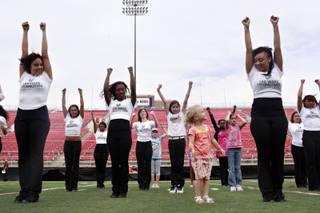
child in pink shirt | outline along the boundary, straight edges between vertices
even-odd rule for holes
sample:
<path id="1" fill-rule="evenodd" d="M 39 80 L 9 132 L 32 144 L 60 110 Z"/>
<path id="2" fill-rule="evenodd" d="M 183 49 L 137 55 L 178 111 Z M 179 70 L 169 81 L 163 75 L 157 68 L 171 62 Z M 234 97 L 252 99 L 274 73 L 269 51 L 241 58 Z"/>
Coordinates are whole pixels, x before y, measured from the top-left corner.
<path id="1" fill-rule="evenodd" d="M 191 107 L 187 110 L 185 120 L 187 125 L 192 126 L 189 130 L 189 148 L 192 153 L 192 166 L 194 170 L 195 176 L 195 202 L 200 204 L 204 202 L 209 203 L 214 203 L 214 199 L 208 196 L 209 190 L 209 184 L 212 166 L 213 154 L 213 147 L 219 149 L 224 155 L 224 151 L 215 140 L 210 133 L 210 128 L 204 124 L 205 119 L 206 119 L 204 111 L 202 107 L 198 105 Z M 200 187 L 202 181 L 204 195 L 201 199 L 201 191 Z"/>
<path id="2" fill-rule="evenodd" d="M 232 113 L 227 117 L 229 117 L 228 124 L 228 138 L 226 146 L 227 147 L 228 165 L 229 168 L 228 183 L 230 187 L 230 191 L 234 192 L 235 191 L 243 191 L 243 189 L 241 185 L 242 181 L 242 176 L 240 167 L 241 159 L 241 152 L 242 146 L 241 135 L 240 130 L 246 125 L 246 121 L 239 115 L 234 114 L 236 113 Z M 237 118 L 239 118 L 242 122 L 241 126 L 237 124 Z"/>

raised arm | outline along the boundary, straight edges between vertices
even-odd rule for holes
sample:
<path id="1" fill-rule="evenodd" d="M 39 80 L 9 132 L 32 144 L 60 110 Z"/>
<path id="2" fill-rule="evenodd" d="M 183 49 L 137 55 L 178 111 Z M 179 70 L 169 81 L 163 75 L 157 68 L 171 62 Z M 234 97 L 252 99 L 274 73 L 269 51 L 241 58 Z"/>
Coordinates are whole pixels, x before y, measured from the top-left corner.
<path id="1" fill-rule="evenodd" d="M 131 96 L 131 100 L 133 107 L 136 103 L 136 79 L 133 73 L 133 69 L 132 67 L 128 67 L 129 72 L 130 76 L 130 84 Z"/>
<path id="2" fill-rule="evenodd" d="M 241 130 L 247 123 L 247 122 L 243 117 L 238 114 L 237 113 L 237 118 L 239 118 L 240 119 L 242 123 L 239 125 L 240 129 Z"/>
<path id="3" fill-rule="evenodd" d="M 242 23 L 244 27 L 245 37 L 246 55 L 246 70 L 247 74 L 249 74 L 254 64 L 253 53 L 251 38 L 249 27 L 250 25 L 250 20 L 247 16 L 246 18 L 242 20 Z"/>
<path id="4" fill-rule="evenodd" d="M 192 81 L 189 81 L 188 88 L 186 95 L 184 99 L 183 105 L 182 108 L 182 112 L 185 113 L 186 111 L 188 101 L 191 91 L 193 83 Z"/>
<path id="5" fill-rule="evenodd" d="M 274 58 L 275 64 L 279 67 L 282 72 L 283 69 L 283 63 L 281 47 L 280 40 L 280 36 L 278 24 L 279 20 L 279 17 L 273 16 L 271 16 L 270 20 L 273 26 L 274 36 Z"/>
<path id="6" fill-rule="evenodd" d="M 320 79 L 316 79 L 315 82 L 318 86 L 320 92 Z M 320 104 L 318 104 L 318 105 L 320 109 Z"/>
<path id="7" fill-rule="evenodd" d="M 135 123 L 133 122 L 136 115 L 136 113 L 132 113 L 130 120 L 130 125 L 132 129 L 135 129 L 137 127 L 133 124 Z"/>
<path id="8" fill-rule="evenodd" d="M 305 81 L 306 80 L 302 79 L 300 81 L 300 86 L 298 91 L 297 100 L 297 108 L 299 112 L 300 112 L 302 108 L 302 104 L 303 104 L 302 102 L 303 88 Z"/>
<path id="9" fill-rule="evenodd" d="M 212 124 L 215 130 L 216 133 L 219 129 L 219 128 L 212 113 L 211 112 L 209 107 L 206 108 L 206 109 L 208 113 Z"/>
<path id="10" fill-rule="evenodd" d="M 66 96 L 65 98 L 66 94 L 66 89 L 65 87 L 62 91 L 62 109 L 64 117 L 66 117 L 68 113 L 66 106 Z"/>
<path id="11" fill-rule="evenodd" d="M 158 93 L 163 103 L 164 107 L 165 110 L 168 111 L 168 107 L 167 102 L 163 95 L 161 91 L 162 86 L 163 85 L 159 84 L 157 90 Z"/>
<path id="12" fill-rule="evenodd" d="M 2 101 L 5 97 L 3 94 L 2 89 L 0 84 L 0 101 Z"/>
<path id="13" fill-rule="evenodd" d="M 94 118 L 93 111 L 91 111 L 91 116 L 93 124 L 94 133 L 96 133 L 97 129 L 97 123 Z"/>
<path id="14" fill-rule="evenodd" d="M 21 59 L 26 58 L 24 57 L 28 56 L 28 37 L 29 23 L 27 22 L 23 22 L 22 25 L 23 31 L 22 48 L 22 52 Z M 23 63 L 20 62 L 19 72 L 20 78 L 25 70 L 25 67 Z"/>
<path id="15" fill-rule="evenodd" d="M 41 53 L 43 62 L 44 70 L 48 75 L 51 80 L 52 78 L 52 70 L 48 54 L 48 46 L 47 42 L 46 27 L 46 23 L 40 23 L 40 28 L 42 32 L 42 48 Z"/>
<path id="16" fill-rule="evenodd" d="M 111 95 L 109 89 L 110 80 L 110 76 L 113 70 L 112 68 L 108 68 L 107 70 L 107 74 L 104 84 L 104 90 L 103 88 L 104 96 L 105 100 L 108 106 L 109 106 L 109 105 L 111 101 Z"/>
<path id="17" fill-rule="evenodd" d="M 79 93 L 80 97 L 80 115 L 83 119 L 84 117 L 84 106 L 83 93 L 82 89 L 78 88 Z"/>
<path id="18" fill-rule="evenodd" d="M 155 123 L 155 127 L 158 128 L 160 124 L 157 118 L 157 116 L 156 116 L 154 111 L 151 111 L 150 114 L 152 117 Z"/>

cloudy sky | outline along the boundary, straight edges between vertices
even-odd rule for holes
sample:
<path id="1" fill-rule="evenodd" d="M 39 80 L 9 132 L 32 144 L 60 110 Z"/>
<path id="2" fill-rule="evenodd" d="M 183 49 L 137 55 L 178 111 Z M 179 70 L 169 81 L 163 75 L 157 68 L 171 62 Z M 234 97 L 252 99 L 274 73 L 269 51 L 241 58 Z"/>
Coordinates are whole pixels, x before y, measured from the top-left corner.
<path id="1" fill-rule="evenodd" d="M 272 14 L 280 17 L 280 28 L 284 60 L 283 97 L 285 105 L 295 105 L 299 79 L 306 78 L 306 93 L 314 94 L 318 92 L 314 79 L 320 77 L 319 65 L 320 55 L 320 3 L 316 0 L 271 0 L 267 1 L 247 0 L 227 0 L 223 1 L 205 0 L 149 0 L 149 13 L 145 16 L 137 18 L 137 94 L 155 94 L 157 99 L 156 88 L 159 83 L 163 83 L 163 92 L 166 97 L 182 100 L 185 94 L 189 80 L 195 81 L 189 104 L 201 104 L 219 107 L 237 105 L 250 106 L 252 101 L 252 92 L 244 70 L 244 36 L 241 20 L 246 16 L 251 17 L 251 33 L 254 47 L 262 45 L 272 46 L 273 37 L 272 26 L 269 20 Z M 61 90 L 67 87 L 67 104 L 78 103 L 77 87 L 81 87 L 84 91 L 86 108 L 104 108 L 105 104 L 99 95 L 103 85 L 107 67 L 112 67 L 114 71 L 110 81 L 123 80 L 129 82 L 127 67 L 133 64 L 133 18 L 122 14 L 122 0 L 30 0 L 26 1 L 10 0 L 0 0 L 0 83 L 7 99 L 0 103 L 9 108 L 16 107 L 18 103 L 18 59 L 21 55 L 22 21 L 30 21 L 29 42 L 30 51 L 40 52 L 41 34 L 38 24 L 42 21 L 47 23 L 49 52 L 54 74 L 54 78 L 47 103 L 51 107 L 60 107 Z"/>

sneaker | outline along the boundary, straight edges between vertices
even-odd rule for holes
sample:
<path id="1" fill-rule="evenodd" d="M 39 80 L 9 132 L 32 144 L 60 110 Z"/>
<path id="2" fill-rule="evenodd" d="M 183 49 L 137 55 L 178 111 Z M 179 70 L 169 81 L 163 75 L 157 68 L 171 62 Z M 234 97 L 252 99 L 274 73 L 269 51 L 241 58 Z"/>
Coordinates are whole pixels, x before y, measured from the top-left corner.
<path id="1" fill-rule="evenodd" d="M 117 193 L 115 193 L 113 192 L 110 197 L 113 198 L 119 198 L 119 194 Z"/>
<path id="2" fill-rule="evenodd" d="M 169 190 L 170 195 L 171 194 L 175 194 L 177 191 L 177 187 L 172 186 Z"/>
<path id="3" fill-rule="evenodd" d="M 160 188 L 159 184 L 155 184 L 155 187 L 153 188 Z"/>
<path id="4" fill-rule="evenodd" d="M 243 187 L 241 185 L 237 185 L 236 187 L 236 191 L 242 192 L 243 191 Z"/>
<path id="5" fill-rule="evenodd" d="M 194 187 L 193 184 L 190 184 L 190 188 L 193 188 Z"/>
<path id="6" fill-rule="evenodd" d="M 182 187 L 178 187 L 177 190 L 178 195 L 179 194 L 183 194 L 184 192 L 184 188 Z"/>
<path id="7" fill-rule="evenodd" d="M 151 188 L 157 188 L 155 186 L 157 185 L 154 183 L 151 185 Z"/>
<path id="8" fill-rule="evenodd" d="M 230 192 L 236 192 L 236 190 L 237 190 L 235 186 L 231 186 L 230 188 Z"/>
<path id="9" fill-rule="evenodd" d="M 21 202 L 25 201 L 25 197 L 24 199 L 21 195 L 17 195 L 19 196 L 16 196 L 14 202 L 17 203 L 23 203 Z"/>
<path id="10" fill-rule="evenodd" d="M 194 199 L 197 204 L 201 204 L 205 202 L 204 201 L 201 197 L 202 196 L 197 196 L 195 197 L 194 198 Z"/>
<path id="11" fill-rule="evenodd" d="M 214 199 L 208 196 L 203 196 L 203 201 L 206 203 L 215 203 Z"/>

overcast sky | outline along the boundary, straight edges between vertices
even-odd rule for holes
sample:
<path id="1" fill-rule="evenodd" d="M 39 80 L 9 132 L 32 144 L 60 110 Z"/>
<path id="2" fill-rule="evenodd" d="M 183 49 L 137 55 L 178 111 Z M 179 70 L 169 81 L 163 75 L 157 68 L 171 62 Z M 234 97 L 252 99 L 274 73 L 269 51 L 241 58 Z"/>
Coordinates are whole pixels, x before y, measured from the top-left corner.
<path id="1" fill-rule="evenodd" d="M 248 0 L 226 0 L 222 1 L 206 0 L 149 0 L 149 13 L 142 17 L 137 17 L 137 91 L 139 95 L 152 94 L 158 99 L 156 88 L 159 83 L 163 83 L 163 93 L 169 99 L 183 100 L 189 80 L 195 81 L 189 103 L 220 107 L 233 105 L 250 106 L 252 102 L 252 92 L 244 70 L 244 36 L 241 20 L 246 16 L 251 18 L 251 33 L 254 47 L 262 45 L 272 46 L 273 42 L 272 26 L 269 20 L 272 14 L 281 17 L 279 22 L 284 61 L 283 96 L 285 105 L 295 105 L 300 78 L 306 78 L 305 92 L 313 94 L 319 92 L 313 79 L 320 78 L 319 64 L 320 56 L 320 3 L 316 0 L 270 0 L 266 1 Z M 53 81 L 48 100 L 49 107 L 61 107 L 61 89 L 67 87 L 67 104 L 79 103 L 78 86 L 84 90 L 86 108 L 105 108 L 105 102 L 99 97 L 104 81 L 107 67 L 112 67 L 114 71 L 111 77 L 111 82 L 118 80 L 129 82 L 127 67 L 133 64 L 133 18 L 122 14 L 122 0 L 30 0 L 26 1 L 10 0 L 0 0 L 0 82 L 6 98 L 1 104 L 9 108 L 17 106 L 19 97 L 18 70 L 18 59 L 21 55 L 22 21 L 30 21 L 29 40 L 29 51 L 40 52 L 41 34 L 39 24 L 42 20 L 47 23 L 47 29 L 50 57 L 53 69 Z"/>

